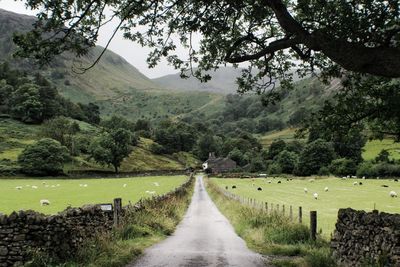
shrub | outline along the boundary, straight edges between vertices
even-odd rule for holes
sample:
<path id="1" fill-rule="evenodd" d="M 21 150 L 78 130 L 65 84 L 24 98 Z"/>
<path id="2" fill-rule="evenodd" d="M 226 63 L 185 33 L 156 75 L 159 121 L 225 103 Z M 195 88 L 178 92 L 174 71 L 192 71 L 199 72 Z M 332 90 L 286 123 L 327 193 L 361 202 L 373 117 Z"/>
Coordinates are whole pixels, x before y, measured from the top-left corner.
<path id="1" fill-rule="evenodd" d="M 301 153 L 299 159 L 298 165 L 296 169 L 296 174 L 303 175 L 307 176 L 313 174 L 317 174 L 321 167 L 327 167 L 335 157 L 335 153 L 332 144 L 321 139 L 316 140 L 307 144 Z"/>
<path id="2" fill-rule="evenodd" d="M 40 140 L 35 144 L 29 146 L 25 149 L 23 151 L 18 158 L 18 162 L 21 167 L 21 172 L 31 175 L 58 175 L 63 173 L 63 164 L 69 159 L 69 155 L 66 147 L 62 146 L 58 141 L 52 139 L 46 138 Z"/>
<path id="3" fill-rule="evenodd" d="M 282 170 L 279 164 L 275 163 L 273 163 L 269 165 L 268 168 L 268 174 L 278 174 L 282 173 Z"/>
<path id="4" fill-rule="evenodd" d="M 294 172 L 293 171 L 298 162 L 298 155 L 294 152 L 290 152 L 286 150 L 285 150 L 281 152 L 275 157 L 275 162 L 280 166 L 282 173 L 286 173 L 290 174 Z"/>
<path id="5" fill-rule="evenodd" d="M 399 177 L 400 175 L 400 164 L 380 163 L 374 164 L 370 162 L 368 162 L 360 165 L 357 171 L 357 176 L 374 177 Z"/>
<path id="6" fill-rule="evenodd" d="M 339 176 L 348 175 L 352 175 L 356 174 L 357 170 L 357 166 L 353 159 L 348 159 L 344 158 L 341 158 L 333 160 L 329 166 L 329 171 L 333 174 Z"/>
<path id="7" fill-rule="evenodd" d="M 155 154 L 159 155 L 162 154 L 166 154 L 167 151 L 166 150 L 163 146 L 157 143 L 152 143 L 150 146 L 150 151 Z"/>
<path id="8" fill-rule="evenodd" d="M 330 174 L 329 168 L 325 166 L 323 168 L 322 166 L 318 172 L 318 175 L 322 176 L 326 176 Z"/>

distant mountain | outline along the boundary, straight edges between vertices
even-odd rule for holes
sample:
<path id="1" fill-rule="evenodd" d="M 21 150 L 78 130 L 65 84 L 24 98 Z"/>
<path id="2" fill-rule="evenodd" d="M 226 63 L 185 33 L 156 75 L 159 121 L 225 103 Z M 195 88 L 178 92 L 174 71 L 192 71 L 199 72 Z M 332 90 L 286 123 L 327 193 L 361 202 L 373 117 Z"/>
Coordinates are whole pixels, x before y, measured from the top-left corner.
<path id="1" fill-rule="evenodd" d="M 55 83 L 62 93 L 73 100 L 87 101 L 102 100 L 119 95 L 122 93 L 128 93 L 132 90 L 137 89 L 141 90 L 156 89 L 160 87 L 154 83 L 124 59 L 116 54 L 108 50 L 99 63 L 93 68 L 82 75 L 74 73 L 71 66 L 89 66 L 97 57 L 104 48 L 98 46 L 91 50 L 87 56 L 76 59 L 69 53 L 65 53 L 56 59 L 52 65 L 42 70 L 42 73 L 49 78 Z M 12 62 L 22 68 L 31 70 L 34 66 L 24 59 L 13 59 L 12 56 L 15 46 L 12 41 L 13 32 L 25 32 L 32 28 L 32 25 L 35 21 L 35 17 L 18 14 L 0 9 L 0 60 L 7 60 Z"/>
<path id="2" fill-rule="evenodd" d="M 133 120 L 140 118 L 159 119 L 169 116 L 176 116 L 201 109 L 209 103 L 214 103 L 220 96 L 206 92 L 178 92 L 174 90 L 164 90 L 162 86 L 151 80 L 141 73 L 124 59 L 111 51 L 106 52 L 97 65 L 83 74 L 75 74 L 72 66 L 89 66 L 101 52 L 103 48 L 99 46 L 92 49 L 89 54 L 77 59 L 70 53 L 65 53 L 55 59 L 50 66 L 40 69 L 25 59 L 16 59 L 12 57 L 15 47 L 12 38 L 14 32 L 25 32 L 31 29 L 36 17 L 18 14 L 0 9 L 0 62 L 8 61 L 16 68 L 32 72 L 38 71 L 45 76 L 56 85 L 61 94 L 72 101 L 85 103 L 94 102 L 99 105 L 103 116 L 107 116 L 116 113 L 127 117 Z"/>
<path id="3" fill-rule="evenodd" d="M 238 68 L 236 69 L 232 67 L 222 67 L 214 71 L 208 73 L 212 76 L 212 79 L 206 83 L 202 83 L 197 79 L 193 77 L 186 79 L 182 79 L 178 73 L 176 74 L 168 75 L 153 79 L 154 82 L 163 87 L 171 89 L 175 89 L 187 91 L 193 91 L 210 92 L 222 94 L 232 94 L 237 92 L 238 85 L 236 83 L 236 78 L 241 76 L 241 70 L 243 69 Z"/>

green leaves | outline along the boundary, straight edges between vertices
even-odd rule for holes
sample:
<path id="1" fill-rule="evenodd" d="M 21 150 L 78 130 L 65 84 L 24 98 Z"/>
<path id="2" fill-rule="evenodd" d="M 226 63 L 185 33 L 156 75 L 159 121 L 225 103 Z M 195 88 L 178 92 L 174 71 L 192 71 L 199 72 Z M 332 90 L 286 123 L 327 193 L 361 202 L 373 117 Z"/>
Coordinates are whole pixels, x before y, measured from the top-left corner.
<path id="1" fill-rule="evenodd" d="M 18 158 L 18 163 L 21 167 L 21 171 L 27 174 L 32 175 L 59 175 L 63 173 L 63 163 L 69 159 L 69 155 L 67 149 L 58 142 L 52 139 L 46 138 L 40 140 L 35 144 L 29 146 L 25 149 L 23 151 Z"/>

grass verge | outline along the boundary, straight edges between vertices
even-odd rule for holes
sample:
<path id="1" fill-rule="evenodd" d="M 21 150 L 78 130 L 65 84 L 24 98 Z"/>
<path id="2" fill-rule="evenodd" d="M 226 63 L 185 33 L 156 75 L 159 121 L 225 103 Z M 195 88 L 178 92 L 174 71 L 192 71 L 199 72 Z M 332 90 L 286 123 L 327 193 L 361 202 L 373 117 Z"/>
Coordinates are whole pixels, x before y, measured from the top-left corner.
<path id="1" fill-rule="evenodd" d="M 160 202 L 149 200 L 141 201 L 142 209 L 131 212 L 127 212 L 120 227 L 109 233 L 103 233 L 96 238 L 85 243 L 76 256 L 68 262 L 64 263 L 58 263 L 44 255 L 35 255 L 32 261 L 24 266 L 31 267 L 47 266 L 70 267 L 86 266 L 95 267 L 115 267 L 124 266 L 130 262 L 138 258 L 146 248 L 164 239 L 173 233 L 177 225 L 183 217 L 190 203 L 193 190 L 194 178 L 191 183 L 184 191 L 165 200 Z"/>
<path id="2" fill-rule="evenodd" d="M 305 225 L 292 222 L 288 217 L 276 213 L 268 214 L 258 209 L 238 204 L 238 202 L 227 197 L 221 193 L 221 189 L 211 181 L 207 179 L 206 181 L 209 194 L 221 212 L 229 219 L 238 235 L 242 237 L 246 242 L 249 248 L 262 254 L 271 256 L 271 262 L 276 266 L 326 267 L 337 266 L 331 256 L 329 245 L 327 241 L 319 237 L 315 241 L 311 240 L 309 233 L 309 228 Z"/>

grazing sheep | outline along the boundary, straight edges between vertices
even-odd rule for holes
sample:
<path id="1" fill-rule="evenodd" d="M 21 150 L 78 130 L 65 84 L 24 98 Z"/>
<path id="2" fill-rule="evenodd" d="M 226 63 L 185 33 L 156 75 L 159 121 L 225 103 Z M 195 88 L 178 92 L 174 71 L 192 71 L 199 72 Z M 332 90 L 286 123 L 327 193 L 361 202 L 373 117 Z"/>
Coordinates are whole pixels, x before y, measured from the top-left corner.
<path id="1" fill-rule="evenodd" d="M 393 197 L 397 197 L 397 193 L 394 191 L 390 191 L 389 195 L 391 196 L 389 197 L 395 198 Z"/>
<path id="2" fill-rule="evenodd" d="M 306 188 L 304 188 L 304 192 L 307 193 L 308 193 L 308 189 Z"/>
<path id="3" fill-rule="evenodd" d="M 155 191 L 146 191 L 146 193 L 151 194 L 155 194 Z"/>
<path id="4" fill-rule="evenodd" d="M 398 179 L 394 179 L 394 182 L 398 182 Z"/>
<path id="5" fill-rule="evenodd" d="M 46 199 L 42 199 L 41 201 L 40 199 L 40 205 L 42 206 L 46 206 L 50 205 L 50 201 Z"/>
<path id="6" fill-rule="evenodd" d="M 312 178 L 312 179 L 307 180 L 311 183 L 315 182 L 315 179 Z"/>
<path id="7" fill-rule="evenodd" d="M 158 187 L 159 185 L 159 183 L 158 182 L 154 182 L 153 184 Z"/>
<path id="8" fill-rule="evenodd" d="M 55 188 L 56 186 L 55 185 L 51 185 L 51 188 Z"/>
<path id="9" fill-rule="evenodd" d="M 351 176 L 351 178 L 356 179 L 358 177 L 356 176 Z"/>
<path id="10" fill-rule="evenodd" d="M 30 187 L 30 185 L 26 185 L 26 187 Z"/>
<path id="11" fill-rule="evenodd" d="M 128 184 L 123 184 L 124 189 L 127 185 Z"/>
<path id="12" fill-rule="evenodd" d="M 269 180 L 268 183 L 271 184 L 272 182 L 273 181 Z"/>
<path id="13" fill-rule="evenodd" d="M 88 187 L 88 185 L 86 184 L 84 184 L 83 187 Z"/>
<path id="14" fill-rule="evenodd" d="M 358 182 L 353 182 L 353 186 L 359 185 L 358 184 Z"/>
<path id="15" fill-rule="evenodd" d="M 236 185 L 234 185 L 233 184 L 232 189 L 236 189 Z"/>
<path id="16" fill-rule="evenodd" d="M 30 187 L 33 189 L 38 189 L 38 187 L 34 185 Z"/>
<path id="17" fill-rule="evenodd" d="M 329 190 L 328 186 L 327 188 L 326 186 L 324 189 L 325 192 L 328 192 Z"/>
<path id="18" fill-rule="evenodd" d="M 22 186 L 16 186 L 17 191 L 18 190 L 21 190 L 22 188 Z"/>
<path id="19" fill-rule="evenodd" d="M 58 187 L 60 187 L 60 184 L 55 185 Z"/>
<path id="20" fill-rule="evenodd" d="M 386 188 L 390 186 L 386 185 L 381 185 L 381 187 L 385 187 Z"/>
<path id="21" fill-rule="evenodd" d="M 363 185 L 363 183 L 361 182 L 359 182 L 359 185 Z"/>
<path id="22" fill-rule="evenodd" d="M 289 179 L 286 180 L 289 181 Z"/>
<path id="23" fill-rule="evenodd" d="M 313 195 L 314 199 L 316 199 L 317 201 L 318 197 L 318 193 L 314 193 Z"/>
<path id="24" fill-rule="evenodd" d="M 281 184 L 281 181 L 276 182 L 279 184 Z"/>
<path id="25" fill-rule="evenodd" d="M 344 176 L 343 175 L 342 180 L 346 180 L 348 178 Z"/>
<path id="26" fill-rule="evenodd" d="M 83 184 L 79 184 L 79 187 L 83 187 Z"/>
<path id="27" fill-rule="evenodd" d="M 260 187 L 257 188 L 258 191 L 262 191 L 262 188 Z"/>
<path id="28" fill-rule="evenodd" d="M 367 177 L 363 176 L 362 179 L 365 180 L 366 178 Z"/>

